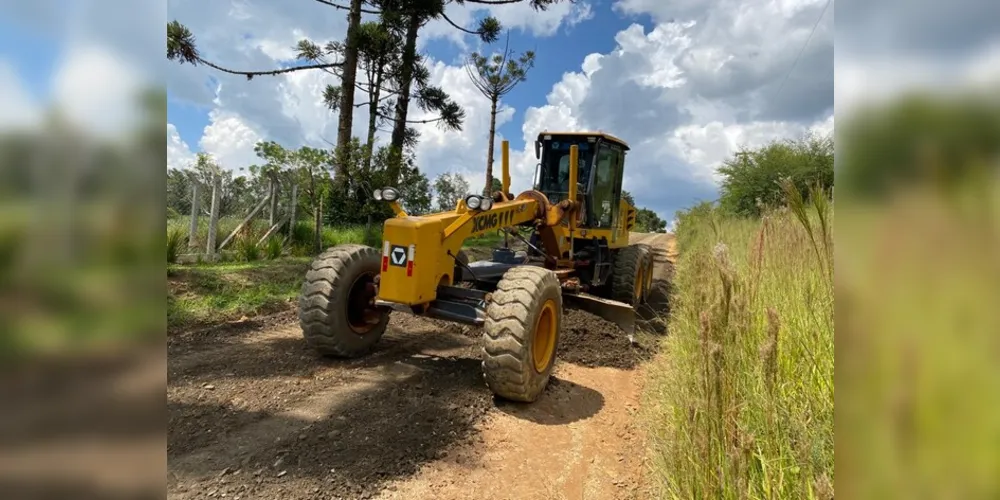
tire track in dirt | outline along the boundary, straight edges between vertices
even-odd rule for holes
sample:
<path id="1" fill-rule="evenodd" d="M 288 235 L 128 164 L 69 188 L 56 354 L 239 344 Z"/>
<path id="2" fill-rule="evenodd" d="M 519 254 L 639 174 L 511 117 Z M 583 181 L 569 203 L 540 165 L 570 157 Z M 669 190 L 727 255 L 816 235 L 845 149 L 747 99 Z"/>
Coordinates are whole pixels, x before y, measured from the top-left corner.
<path id="1" fill-rule="evenodd" d="M 643 377 L 642 361 L 650 354 L 650 345 L 633 345 L 611 326 L 581 311 L 567 310 L 557 367 L 548 389 L 533 405 L 495 401 L 482 380 L 477 329 L 394 313 L 387 333 L 370 356 L 353 360 L 328 359 L 315 354 L 302 340 L 298 325 L 289 318 L 258 328 L 225 329 L 215 340 L 212 333 L 172 338 L 168 366 L 168 497 L 180 499 L 211 498 L 445 498 L 644 498 L 643 439 L 635 423 Z M 633 241 L 669 248 L 669 235 L 633 235 Z M 669 275 L 669 250 L 657 254 L 657 277 Z"/>

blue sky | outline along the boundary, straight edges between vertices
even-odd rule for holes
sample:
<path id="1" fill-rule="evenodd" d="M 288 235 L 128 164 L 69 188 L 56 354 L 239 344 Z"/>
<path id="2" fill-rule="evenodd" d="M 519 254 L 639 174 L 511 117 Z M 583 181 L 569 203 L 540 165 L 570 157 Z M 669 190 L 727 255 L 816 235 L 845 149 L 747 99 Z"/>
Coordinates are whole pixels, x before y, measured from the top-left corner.
<path id="1" fill-rule="evenodd" d="M 565 72 L 579 71 L 581 62 L 586 55 L 593 53 L 607 53 L 615 48 L 615 34 L 632 24 L 641 24 L 647 31 L 652 29 L 653 23 L 649 15 L 624 15 L 612 9 L 612 0 L 596 0 L 591 3 L 592 17 L 571 27 L 562 26 L 556 36 L 546 37 L 537 37 L 522 29 L 510 30 L 510 48 L 518 53 L 528 50 L 536 51 L 536 65 L 529 74 L 528 80 L 518 85 L 503 101 L 518 110 L 513 119 L 498 128 L 498 133 L 509 139 L 512 148 L 524 149 L 524 141 L 520 131 L 525 110 L 532 106 L 539 106 L 545 104 L 545 97 Z M 177 127 L 180 137 L 188 144 L 195 148 L 205 127 L 209 125 L 209 108 L 196 106 L 175 98 L 168 88 L 168 108 L 169 120 Z M 434 59 L 459 65 L 464 51 L 450 40 L 436 38 L 427 42 L 423 52 Z M 500 51 L 506 42 L 503 34 L 499 40 L 488 47 Z"/>

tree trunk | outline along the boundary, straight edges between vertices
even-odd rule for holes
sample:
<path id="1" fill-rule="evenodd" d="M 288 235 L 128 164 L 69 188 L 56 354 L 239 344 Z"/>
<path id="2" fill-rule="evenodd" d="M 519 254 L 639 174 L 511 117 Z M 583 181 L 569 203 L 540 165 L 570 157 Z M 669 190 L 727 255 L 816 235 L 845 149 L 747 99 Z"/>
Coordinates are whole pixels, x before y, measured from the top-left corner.
<path id="1" fill-rule="evenodd" d="M 497 104 L 498 96 L 493 96 L 491 100 L 491 105 L 490 124 L 488 142 L 486 173 L 486 186 L 483 193 L 487 196 L 492 196 L 493 169 L 494 151 L 495 124 L 497 109 Z"/>
<path id="2" fill-rule="evenodd" d="M 382 81 L 384 73 L 384 69 L 380 66 L 377 70 L 374 84 L 369 86 L 370 90 L 369 97 L 370 98 L 368 132 L 366 142 L 368 153 L 365 160 L 364 168 L 366 173 L 370 171 L 372 160 L 374 153 L 374 142 L 375 138 L 378 114 L 378 110 Z"/>
<path id="3" fill-rule="evenodd" d="M 416 44 L 418 32 L 422 19 L 416 15 L 410 15 L 403 52 L 403 62 L 401 70 L 399 85 L 399 95 L 396 103 L 394 128 L 392 133 L 390 146 L 394 154 L 393 160 L 390 164 L 389 182 L 394 185 L 398 179 L 406 132 L 406 124 L 413 74 L 413 70 L 416 60 Z"/>
<path id="4" fill-rule="evenodd" d="M 347 177 L 347 163 L 345 155 L 347 146 L 351 142 L 352 132 L 352 122 L 359 49 L 357 39 L 357 31 L 361 21 L 361 14 L 362 0 L 351 0 L 348 16 L 348 27 L 345 46 L 341 80 L 341 96 L 338 131 L 336 158 L 336 176 L 342 179 Z"/>

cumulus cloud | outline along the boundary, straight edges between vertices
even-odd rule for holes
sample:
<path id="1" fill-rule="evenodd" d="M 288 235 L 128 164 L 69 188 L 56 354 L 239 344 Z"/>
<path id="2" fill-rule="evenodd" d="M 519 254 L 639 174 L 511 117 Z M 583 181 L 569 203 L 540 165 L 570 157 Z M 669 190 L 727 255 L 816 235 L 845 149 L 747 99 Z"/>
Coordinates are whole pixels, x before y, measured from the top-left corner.
<path id="1" fill-rule="evenodd" d="M 180 136 L 176 128 L 172 123 L 167 123 L 167 169 L 187 169 L 195 159 L 195 155 L 191 150 L 189 146 Z"/>
<path id="2" fill-rule="evenodd" d="M 205 129 L 199 145 L 203 151 L 211 155 L 220 166 L 228 170 L 238 170 L 260 162 L 254 151 L 254 145 L 264 138 L 254 125 L 249 123 L 239 114 L 227 110 L 215 109 L 210 114 L 211 122 Z"/>
<path id="3" fill-rule="evenodd" d="M 490 15 L 495 16 L 504 28 L 518 31 L 536 37 L 546 37 L 555 35 L 561 27 L 568 29 L 594 16 L 590 3 L 586 1 L 569 2 L 565 1 L 548 7 L 544 10 L 535 10 L 526 2 L 488 6 L 480 4 L 470 4 L 460 5 L 453 3 L 447 5 L 445 14 L 458 25 L 471 29 L 475 27 L 477 20 Z M 418 44 L 422 46 L 429 40 L 437 38 L 447 38 L 463 49 L 468 48 L 469 37 L 457 30 L 444 20 L 433 20 L 423 29 Z"/>

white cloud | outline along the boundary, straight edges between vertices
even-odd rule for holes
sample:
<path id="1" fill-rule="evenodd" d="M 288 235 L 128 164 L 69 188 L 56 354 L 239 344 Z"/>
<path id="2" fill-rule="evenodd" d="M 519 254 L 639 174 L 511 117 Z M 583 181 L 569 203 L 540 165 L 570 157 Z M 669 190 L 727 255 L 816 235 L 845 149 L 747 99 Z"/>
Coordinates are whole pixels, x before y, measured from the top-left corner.
<path id="1" fill-rule="evenodd" d="M 216 109 L 210 113 L 210 124 L 205 128 L 204 133 L 200 141 L 201 150 L 211 155 L 222 168 L 235 171 L 260 162 L 254 151 L 254 145 L 263 138 L 253 125 L 249 124 L 238 114 L 228 111 Z"/>
<path id="2" fill-rule="evenodd" d="M 68 118 L 89 132 L 105 136 L 119 135 L 132 128 L 140 116 L 135 103 L 143 81 L 130 66 L 121 60 L 111 50 L 95 45 L 70 47 L 64 55 L 61 65 L 54 75 L 53 98 L 55 103 Z"/>
<path id="3" fill-rule="evenodd" d="M 453 22 L 467 29 L 475 29 L 479 20 L 489 15 L 495 16 L 505 29 L 519 30 L 526 34 L 537 37 L 549 37 L 555 35 L 561 27 L 570 28 L 593 17 L 593 12 L 589 2 L 582 0 L 574 2 L 562 1 L 543 10 L 535 10 L 526 2 L 488 6 L 473 4 L 460 5 L 453 3 L 447 5 L 445 13 Z M 418 40 L 418 45 L 422 47 L 427 41 L 437 38 L 449 39 L 464 50 L 471 38 L 456 29 L 443 19 L 430 21 L 421 31 L 421 36 Z"/>
<path id="4" fill-rule="evenodd" d="M 180 136 L 176 128 L 172 123 L 167 123 L 167 169 L 187 169 L 191 163 L 195 160 L 195 154 L 191 151 L 189 146 Z"/>
<path id="5" fill-rule="evenodd" d="M 30 128 L 38 125 L 41 117 L 41 110 L 33 97 L 26 88 L 21 78 L 8 62 L 0 59 L 0 130 Z"/>

